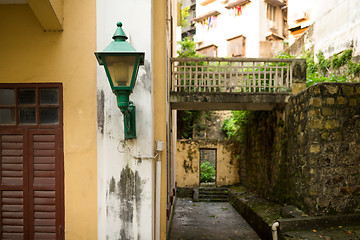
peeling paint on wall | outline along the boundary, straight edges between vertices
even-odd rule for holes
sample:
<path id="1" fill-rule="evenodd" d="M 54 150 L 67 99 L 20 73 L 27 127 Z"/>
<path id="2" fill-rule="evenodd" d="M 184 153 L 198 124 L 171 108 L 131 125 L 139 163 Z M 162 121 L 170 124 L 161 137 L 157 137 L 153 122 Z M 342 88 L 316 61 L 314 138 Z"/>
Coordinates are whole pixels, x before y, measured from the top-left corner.
<path id="1" fill-rule="evenodd" d="M 145 60 L 144 65 L 144 67 L 141 67 L 139 70 L 138 79 L 136 83 L 141 85 L 149 92 L 151 92 L 151 66 L 149 62 L 150 61 Z"/>

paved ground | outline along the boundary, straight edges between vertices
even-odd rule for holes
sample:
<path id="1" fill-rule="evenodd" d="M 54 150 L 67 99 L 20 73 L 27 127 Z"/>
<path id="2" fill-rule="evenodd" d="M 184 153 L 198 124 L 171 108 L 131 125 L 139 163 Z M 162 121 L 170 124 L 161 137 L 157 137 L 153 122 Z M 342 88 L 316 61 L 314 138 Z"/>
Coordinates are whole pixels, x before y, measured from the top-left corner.
<path id="1" fill-rule="evenodd" d="M 260 239 L 256 233 L 228 202 L 194 202 L 190 199 L 182 199 L 178 198 L 175 208 L 175 213 L 173 217 L 172 225 L 169 240 L 229 240 L 233 239 L 256 240 Z"/>

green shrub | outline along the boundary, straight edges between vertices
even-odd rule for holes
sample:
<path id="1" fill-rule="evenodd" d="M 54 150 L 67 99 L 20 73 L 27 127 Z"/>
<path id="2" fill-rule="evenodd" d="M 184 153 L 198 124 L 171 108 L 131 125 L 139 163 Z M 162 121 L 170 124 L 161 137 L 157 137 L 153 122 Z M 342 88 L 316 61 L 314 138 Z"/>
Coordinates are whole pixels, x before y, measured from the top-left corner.
<path id="1" fill-rule="evenodd" d="M 216 176 L 215 166 L 214 164 L 210 164 L 207 160 L 206 162 L 203 162 L 200 166 L 200 182 L 208 183 L 209 182 L 215 182 L 215 174 Z"/>

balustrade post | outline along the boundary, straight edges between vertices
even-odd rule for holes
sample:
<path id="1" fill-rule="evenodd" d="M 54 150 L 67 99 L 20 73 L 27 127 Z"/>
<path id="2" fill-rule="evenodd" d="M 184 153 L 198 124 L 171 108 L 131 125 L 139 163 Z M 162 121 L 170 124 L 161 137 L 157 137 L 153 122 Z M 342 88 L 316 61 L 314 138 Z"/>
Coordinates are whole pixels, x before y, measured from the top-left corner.
<path id="1" fill-rule="evenodd" d="M 296 94 L 301 91 L 305 89 L 306 89 L 306 59 L 295 59 L 292 61 L 291 72 L 292 92 L 292 94 Z"/>

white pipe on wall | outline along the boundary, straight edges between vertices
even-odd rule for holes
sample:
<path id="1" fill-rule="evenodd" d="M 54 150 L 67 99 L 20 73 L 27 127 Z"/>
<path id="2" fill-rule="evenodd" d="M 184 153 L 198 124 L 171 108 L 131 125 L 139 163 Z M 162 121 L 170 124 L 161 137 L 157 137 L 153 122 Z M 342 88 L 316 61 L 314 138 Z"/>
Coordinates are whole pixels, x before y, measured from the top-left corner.
<path id="1" fill-rule="evenodd" d="M 155 195 L 156 193 L 155 206 L 156 209 L 155 214 L 156 219 L 155 222 L 155 240 L 160 240 L 160 199 L 161 193 L 160 195 L 161 189 L 161 162 L 160 153 L 156 162 L 156 182 Z"/>
<path id="2" fill-rule="evenodd" d="M 272 230 L 272 236 L 273 240 L 278 240 L 277 231 L 278 226 L 279 228 L 279 222 L 275 222 L 275 224 L 274 222 L 271 228 Z"/>
<path id="3" fill-rule="evenodd" d="M 156 175 L 155 198 L 155 240 L 160 240 L 160 215 L 161 187 L 161 159 L 160 155 L 163 150 L 164 146 L 164 142 L 160 141 L 156 141 L 156 149 L 157 153 L 154 158 L 155 160 L 157 155 L 158 157 L 156 163 Z"/>

